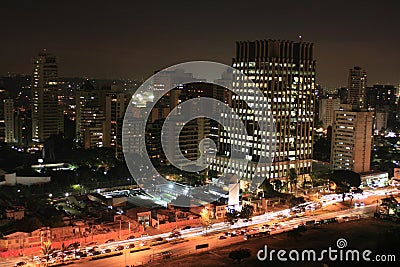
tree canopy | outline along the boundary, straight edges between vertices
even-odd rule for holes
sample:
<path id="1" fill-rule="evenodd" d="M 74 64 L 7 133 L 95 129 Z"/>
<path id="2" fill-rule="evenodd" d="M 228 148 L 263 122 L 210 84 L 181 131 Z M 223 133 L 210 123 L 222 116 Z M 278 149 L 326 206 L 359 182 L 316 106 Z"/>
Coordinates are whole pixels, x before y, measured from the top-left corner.
<path id="1" fill-rule="evenodd" d="M 339 187 L 349 188 L 352 187 L 356 187 L 358 188 L 361 184 L 361 178 L 360 174 L 349 170 L 336 170 L 332 173 L 331 180 Z"/>
<path id="2" fill-rule="evenodd" d="M 229 258 L 235 260 L 240 263 L 243 259 L 248 258 L 251 256 L 251 251 L 248 249 L 237 249 L 239 250 L 234 250 L 229 253 Z"/>
<path id="3" fill-rule="evenodd" d="M 254 212 L 254 206 L 249 204 L 245 204 L 245 206 L 244 204 L 240 213 L 240 218 L 247 219 L 251 218 Z"/>

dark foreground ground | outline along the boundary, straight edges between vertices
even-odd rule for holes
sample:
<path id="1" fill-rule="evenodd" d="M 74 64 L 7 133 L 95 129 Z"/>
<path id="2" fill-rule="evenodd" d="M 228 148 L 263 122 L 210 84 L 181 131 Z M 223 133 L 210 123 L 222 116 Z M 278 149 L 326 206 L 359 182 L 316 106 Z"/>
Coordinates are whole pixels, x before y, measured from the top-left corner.
<path id="1" fill-rule="evenodd" d="M 400 266 L 400 224 L 373 218 L 368 218 L 350 222 L 308 227 L 306 231 L 302 232 L 300 236 L 291 236 L 286 233 L 279 235 L 252 239 L 214 250 L 207 251 L 194 255 L 190 255 L 178 258 L 173 258 L 153 263 L 152 266 L 175 267 L 216 266 L 320 266 Z M 286 262 L 277 261 L 276 255 L 274 261 L 261 261 L 257 259 L 257 252 L 267 244 L 269 250 L 273 249 L 278 250 L 283 249 L 289 252 L 292 248 L 301 251 L 303 249 L 314 249 L 318 252 L 329 247 L 333 249 L 337 249 L 337 239 L 344 238 L 347 242 L 347 246 L 342 250 L 353 249 L 358 249 L 361 253 L 366 249 L 371 250 L 373 253 L 369 256 L 372 260 L 377 254 L 392 255 L 396 256 L 395 262 L 385 262 L 343 261 L 297 262 L 290 261 Z M 251 257 L 244 260 L 240 263 L 234 261 L 228 257 L 230 251 L 248 247 L 251 251 Z"/>

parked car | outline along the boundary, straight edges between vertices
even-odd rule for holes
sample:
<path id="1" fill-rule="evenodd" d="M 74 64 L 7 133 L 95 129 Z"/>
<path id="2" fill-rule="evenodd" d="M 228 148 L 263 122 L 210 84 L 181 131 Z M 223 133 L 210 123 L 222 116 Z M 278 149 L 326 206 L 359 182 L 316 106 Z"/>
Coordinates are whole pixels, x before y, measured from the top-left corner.
<path id="1" fill-rule="evenodd" d="M 116 241 L 114 239 L 110 239 L 105 242 L 106 244 L 111 243 Z"/>
<path id="2" fill-rule="evenodd" d="M 102 254 L 103 253 L 111 253 L 111 249 L 107 249 L 103 250 Z"/>
<path id="3" fill-rule="evenodd" d="M 119 251 L 124 250 L 124 246 L 122 245 L 120 245 L 116 247 L 115 250 L 115 251 Z"/>
<path id="4" fill-rule="evenodd" d="M 69 250 L 73 249 L 78 248 L 80 247 L 80 243 L 78 242 L 73 242 L 75 243 L 70 243 L 72 244 L 68 245 L 67 249 Z"/>
<path id="5" fill-rule="evenodd" d="M 226 239 L 228 238 L 224 235 L 222 235 L 218 237 L 220 238 L 218 239 Z"/>
<path id="6" fill-rule="evenodd" d="M 133 248 L 136 246 L 132 243 L 131 243 L 125 246 L 127 247 L 124 248 L 129 249 Z"/>
<path id="7" fill-rule="evenodd" d="M 90 252 L 89 253 L 90 256 L 100 255 L 102 253 L 100 251 L 94 250 Z"/>
<path id="8" fill-rule="evenodd" d="M 76 255 L 77 258 L 83 258 L 87 257 L 87 253 L 80 251 L 81 252 L 77 252 Z"/>
<path id="9" fill-rule="evenodd" d="M 24 261 L 22 261 L 15 263 L 14 267 L 15 266 L 24 266 L 28 264 Z"/>

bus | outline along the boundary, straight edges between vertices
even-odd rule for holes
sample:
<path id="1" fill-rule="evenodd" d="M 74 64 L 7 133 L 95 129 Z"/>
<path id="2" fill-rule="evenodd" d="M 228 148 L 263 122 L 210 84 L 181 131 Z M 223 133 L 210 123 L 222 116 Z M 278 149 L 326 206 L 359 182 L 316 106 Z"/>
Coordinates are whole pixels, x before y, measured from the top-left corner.
<path id="1" fill-rule="evenodd" d="M 262 231 L 260 232 L 247 233 L 244 235 L 244 239 L 247 240 L 251 238 L 262 237 L 270 235 L 270 231 Z"/>

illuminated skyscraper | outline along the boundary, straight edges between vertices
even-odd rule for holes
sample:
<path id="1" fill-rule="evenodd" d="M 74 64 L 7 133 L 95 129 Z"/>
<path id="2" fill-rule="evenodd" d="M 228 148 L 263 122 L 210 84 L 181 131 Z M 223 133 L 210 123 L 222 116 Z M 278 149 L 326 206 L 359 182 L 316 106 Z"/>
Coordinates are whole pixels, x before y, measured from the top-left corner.
<path id="1" fill-rule="evenodd" d="M 366 71 L 361 68 L 356 66 L 352 69 L 349 70 L 348 85 L 348 103 L 359 109 L 365 108 L 366 104 L 366 91 L 367 79 L 367 75 Z"/>
<path id="2" fill-rule="evenodd" d="M 236 114 L 240 115 L 250 136 L 237 139 L 245 143 L 250 152 L 251 163 L 245 166 L 239 161 L 232 166 L 228 167 L 228 173 L 236 173 L 241 181 L 241 187 L 246 186 L 246 182 L 257 176 L 268 178 L 286 179 L 290 169 L 294 168 L 299 175 L 306 175 L 311 171 L 314 115 L 315 87 L 315 69 L 316 63 L 313 57 L 313 43 L 275 40 L 260 40 L 256 41 L 242 41 L 236 43 L 236 56 L 233 60 L 233 67 L 247 75 L 264 94 L 269 104 L 261 104 L 255 100 L 252 108 L 247 106 L 238 96 L 232 96 L 232 107 Z M 266 108 L 271 112 L 276 129 L 275 140 L 277 148 L 267 147 L 272 144 L 269 140 L 260 140 L 255 123 L 253 110 L 265 110 Z M 226 170 L 229 160 L 231 143 L 228 133 L 221 130 L 219 144 L 219 153 L 211 168 L 222 173 Z M 258 164 L 257 169 L 254 168 L 254 162 L 258 162 L 259 158 L 268 153 L 272 153 L 273 162 Z M 240 90 L 245 90 L 247 102 L 254 97 L 251 90 L 245 88 Z M 269 105 L 264 107 L 258 105 Z"/>
<path id="3" fill-rule="evenodd" d="M 53 134 L 58 134 L 59 132 L 63 132 L 63 118 L 59 108 L 58 107 L 58 69 L 56 57 L 43 50 L 33 61 L 32 90 L 32 141 L 40 143 L 43 142 Z"/>
<path id="4" fill-rule="evenodd" d="M 14 107 L 14 103 L 13 99 L 5 99 L 4 102 L 4 111 L 5 131 L 5 142 L 10 143 L 15 143 L 15 120 Z"/>
<path id="5" fill-rule="evenodd" d="M 332 129 L 332 131 L 331 165 L 333 170 L 350 170 L 361 173 L 370 171 L 370 159 L 372 140 L 373 112 L 363 111 L 355 111 L 343 106 L 341 110 L 335 111 L 334 122 Z"/>

